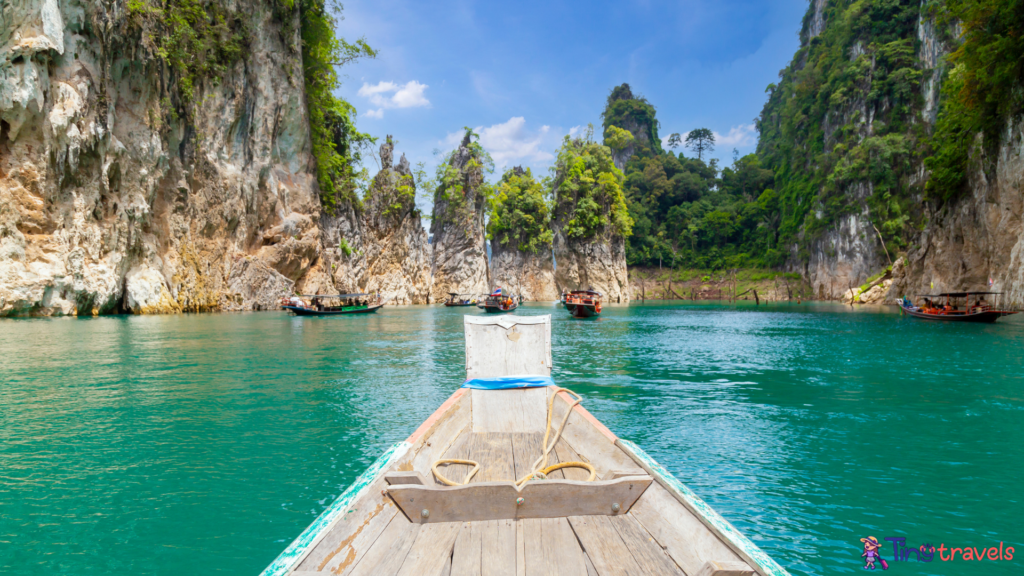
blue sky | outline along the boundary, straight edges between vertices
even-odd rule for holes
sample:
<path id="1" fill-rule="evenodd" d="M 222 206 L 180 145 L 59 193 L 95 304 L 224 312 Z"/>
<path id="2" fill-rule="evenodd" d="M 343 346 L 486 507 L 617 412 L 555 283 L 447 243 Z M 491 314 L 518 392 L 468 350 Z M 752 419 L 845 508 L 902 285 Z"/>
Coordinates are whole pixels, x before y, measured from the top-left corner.
<path id="1" fill-rule="evenodd" d="M 343 68 L 342 95 L 359 109 L 358 129 L 381 138 L 390 133 L 397 141 L 396 156 L 404 152 L 413 164 L 423 160 L 431 168 L 438 163 L 433 151 L 451 149 L 465 126 L 475 127 L 499 168 L 520 165 L 531 167 L 537 176 L 545 176 L 563 136 L 592 122 L 600 135 L 600 117 L 609 91 L 624 81 L 656 107 L 663 137 L 701 127 L 711 128 L 720 138 L 715 154 L 725 165 L 731 162 L 733 147 L 745 155 L 757 146 L 753 122 L 766 99 L 765 88 L 789 62 L 798 46 L 797 34 L 809 0 L 714 0 L 586 2 L 477 2 L 459 1 L 347 0 L 337 32 L 350 41 L 363 36 L 381 55 Z M 370 160 L 371 174 L 378 169 Z"/>

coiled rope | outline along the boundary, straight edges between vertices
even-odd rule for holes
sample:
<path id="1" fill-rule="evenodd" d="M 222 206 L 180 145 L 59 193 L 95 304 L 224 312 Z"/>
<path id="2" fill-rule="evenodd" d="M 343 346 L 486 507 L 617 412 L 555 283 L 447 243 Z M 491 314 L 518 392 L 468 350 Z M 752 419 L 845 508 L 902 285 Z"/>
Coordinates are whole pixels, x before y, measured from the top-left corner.
<path id="1" fill-rule="evenodd" d="M 554 389 L 548 400 L 546 431 L 543 442 L 544 449 L 542 454 L 532 465 L 531 472 L 514 482 L 518 486 L 532 479 L 546 479 L 550 473 L 563 468 L 583 468 L 589 471 L 590 475 L 586 481 L 594 481 L 596 477 L 596 469 L 591 464 L 580 461 L 575 461 L 558 463 L 548 466 L 549 455 L 561 437 L 573 408 L 582 402 L 582 398 L 573 391 L 560 387 Z M 478 471 L 480 467 L 479 463 L 473 460 L 455 459 L 440 459 L 434 462 L 431 469 L 437 479 L 444 484 L 450 486 L 459 486 L 467 484 Z M 548 443 L 551 434 L 553 409 L 554 400 L 557 394 L 564 391 L 575 399 L 570 403 L 553 439 Z M 461 464 L 474 466 L 461 483 L 452 481 L 440 473 L 438 465 Z"/>

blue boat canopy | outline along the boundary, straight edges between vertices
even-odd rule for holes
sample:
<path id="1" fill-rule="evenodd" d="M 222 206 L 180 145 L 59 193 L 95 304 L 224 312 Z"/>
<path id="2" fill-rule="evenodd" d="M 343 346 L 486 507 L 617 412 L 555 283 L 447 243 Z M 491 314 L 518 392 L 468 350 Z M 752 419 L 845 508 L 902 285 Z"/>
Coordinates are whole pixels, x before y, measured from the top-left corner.
<path id="1" fill-rule="evenodd" d="M 554 386 L 554 381 L 550 376 L 530 375 L 522 376 L 511 376 L 487 378 L 478 378 L 466 380 L 462 387 L 465 388 L 487 390 L 496 390 L 513 389 Z"/>

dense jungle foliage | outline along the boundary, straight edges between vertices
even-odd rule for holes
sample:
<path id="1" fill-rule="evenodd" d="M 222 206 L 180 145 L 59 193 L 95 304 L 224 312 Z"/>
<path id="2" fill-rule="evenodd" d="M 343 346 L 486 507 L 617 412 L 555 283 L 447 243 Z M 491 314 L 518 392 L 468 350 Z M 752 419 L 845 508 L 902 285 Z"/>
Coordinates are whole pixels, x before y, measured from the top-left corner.
<path id="1" fill-rule="evenodd" d="M 608 142 L 613 138 L 620 138 L 619 126 L 628 126 L 641 133 L 655 137 L 654 146 L 638 137 L 633 155 L 626 161 L 622 186 L 633 225 L 627 246 L 627 260 L 630 265 L 701 268 L 758 267 L 780 265 L 785 255 L 777 248 L 778 198 L 771 188 L 773 173 L 763 168 L 755 154 L 737 158 L 732 166 L 719 171 L 716 160 L 706 161 L 663 150 L 655 127 L 657 123 L 655 108 L 643 98 L 634 98 L 627 84 L 612 90 L 605 114 L 605 140 L 612 148 L 621 148 Z"/>
<path id="2" fill-rule="evenodd" d="M 905 250 L 924 222 L 921 197 L 939 206 L 964 194 L 970 159 L 981 156 L 983 167 L 990 170 L 1008 123 L 1024 111 L 1024 0 L 947 0 L 943 2 L 876 0 L 829 0 L 825 6 L 826 26 L 819 36 L 809 38 L 813 4 L 805 17 L 801 46 L 777 84 L 768 85 L 768 101 L 756 123 L 760 136 L 756 155 L 744 156 L 719 173 L 715 164 L 640 146 L 626 164 L 624 189 L 635 224 L 627 252 L 629 264 L 681 266 L 700 268 L 780 266 L 790 256 L 789 247 L 797 246 L 800 259 L 808 258 L 807 247 L 841 218 L 868 209 L 869 221 L 890 251 Z M 605 140 L 623 140 L 616 127 L 657 135 L 654 107 L 622 85 L 612 91 L 605 114 Z M 938 118 L 934 128 L 924 121 L 922 85 L 931 74 L 920 59 L 919 19 L 934 23 L 939 42 L 954 52 L 942 63 L 942 89 Z M 922 162 L 930 169 L 926 181 L 916 177 Z M 953 37 L 958 23 L 963 36 Z"/>
<path id="3" fill-rule="evenodd" d="M 478 206 L 487 206 L 494 192 L 492 185 L 485 181 L 485 175 L 494 172 L 495 166 L 492 158 L 479 142 L 479 135 L 467 126 L 461 145 L 444 156 L 436 169 L 435 176 L 429 181 L 419 178 L 422 187 L 433 192 L 434 210 L 432 214 L 432 234 L 436 226 L 468 221 L 472 219 Z"/>
<path id="4" fill-rule="evenodd" d="M 546 183 L 535 180 L 529 168 L 525 170 L 517 167 L 506 171 L 497 185 L 490 201 L 491 210 L 487 227 L 488 237 L 492 242 L 507 248 L 535 254 L 542 250 L 549 250 L 553 238 L 550 209 L 545 193 Z"/>
<path id="5" fill-rule="evenodd" d="M 574 138 L 566 136 L 557 154 L 553 186 L 554 217 L 570 240 L 589 240 L 607 233 L 615 234 L 628 238 L 631 234 L 633 222 L 628 210 L 621 185 L 623 177 L 622 172 L 614 165 L 610 148 L 593 141 L 588 131 L 587 136 Z"/>
<path id="6" fill-rule="evenodd" d="M 929 197 L 939 201 L 955 199 L 967 190 L 967 169 L 973 149 L 983 155 L 982 167 L 987 171 L 993 169 L 996 154 L 1008 122 L 1019 118 L 1024 111 L 1024 0 L 947 0 L 944 4 L 935 6 L 932 13 L 941 26 L 951 29 L 958 24 L 963 31 L 958 48 L 948 57 L 951 67 L 942 88 L 942 105 L 926 165 L 931 173 L 926 189 Z M 982 134 L 981 149 L 975 147 L 977 134 Z"/>

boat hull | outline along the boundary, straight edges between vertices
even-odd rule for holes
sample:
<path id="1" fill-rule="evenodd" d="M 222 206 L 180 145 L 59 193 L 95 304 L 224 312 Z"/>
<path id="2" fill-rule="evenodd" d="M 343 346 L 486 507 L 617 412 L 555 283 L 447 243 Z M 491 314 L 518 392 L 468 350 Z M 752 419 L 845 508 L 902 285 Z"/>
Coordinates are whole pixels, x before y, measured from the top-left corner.
<path id="1" fill-rule="evenodd" d="M 446 302 L 443 306 L 450 307 L 469 307 L 476 306 L 476 304 L 472 303 L 452 303 Z"/>
<path id="2" fill-rule="evenodd" d="M 283 309 L 291 311 L 297 316 L 331 316 L 340 315 L 369 314 L 374 313 L 378 310 L 383 307 L 383 303 L 376 305 L 358 309 L 334 311 L 327 310 L 319 311 L 318 310 L 292 306 L 282 306 Z"/>
<path id="3" fill-rule="evenodd" d="M 597 306 L 577 304 L 565 304 L 566 308 L 574 318 L 589 318 L 598 316 L 601 313 L 595 308 Z"/>
<path id="4" fill-rule="evenodd" d="M 518 307 L 518 303 L 514 303 L 510 308 L 504 309 L 497 305 L 493 305 L 479 304 L 478 307 L 483 310 L 487 313 L 493 313 L 497 314 L 502 313 L 508 313 L 513 311 Z"/>
<path id="5" fill-rule="evenodd" d="M 979 323 L 993 323 L 1001 317 L 1012 314 L 1012 312 L 998 311 L 986 311 L 969 314 L 927 314 L 901 305 L 901 307 L 904 313 L 909 316 L 924 320 L 950 322 Z"/>

